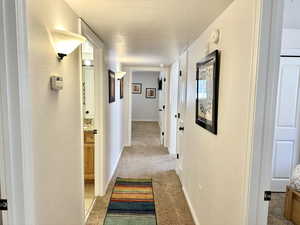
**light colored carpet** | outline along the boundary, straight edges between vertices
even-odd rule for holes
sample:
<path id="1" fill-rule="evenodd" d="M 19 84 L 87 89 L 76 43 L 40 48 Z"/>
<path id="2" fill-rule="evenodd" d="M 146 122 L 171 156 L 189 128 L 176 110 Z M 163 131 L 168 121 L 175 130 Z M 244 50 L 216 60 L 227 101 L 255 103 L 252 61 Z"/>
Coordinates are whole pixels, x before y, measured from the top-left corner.
<path id="1" fill-rule="evenodd" d="M 94 207 L 87 221 L 87 225 L 102 225 L 105 217 L 106 212 L 115 179 L 116 176 L 133 178 L 148 177 L 153 179 L 153 184 L 157 218 L 158 225 L 195 225 L 190 212 L 185 198 L 182 191 L 180 182 L 175 170 L 175 161 L 176 159 L 168 154 L 167 150 L 160 145 L 159 136 L 159 130 L 158 123 L 150 122 L 133 122 L 133 134 L 132 147 L 125 148 L 121 158 L 120 163 L 115 176 L 109 187 L 107 194 L 103 197 L 97 199 Z"/>

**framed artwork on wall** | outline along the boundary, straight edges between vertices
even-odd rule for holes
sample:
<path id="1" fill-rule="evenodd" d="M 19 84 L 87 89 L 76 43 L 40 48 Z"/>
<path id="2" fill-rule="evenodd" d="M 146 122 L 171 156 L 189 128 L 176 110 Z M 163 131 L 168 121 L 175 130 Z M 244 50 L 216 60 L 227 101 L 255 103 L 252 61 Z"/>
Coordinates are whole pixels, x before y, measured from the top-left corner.
<path id="1" fill-rule="evenodd" d="M 142 84 L 140 83 L 132 83 L 132 94 L 141 94 L 142 92 Z"/>
<path id="2" fill-rule="evenodd" d="M 124 95 L 124 78 L 121 78 L 120 81 L 120 99 L 123 99 Z"/>
<path id="3" fill-rule="evenodd" d="M 146 98 L 151 98 L 155 99 L 156 97 L 156 88 L 146 88 Z"/>
<path id="4" fill-rule="evenodd" d="M 205 57 L 201 62 L 197 63 L 197 71 L 196 75 L 197 79 L 197 86 L 196 93 L 197 91 L 196 104 L 196 123 L 205 129 L 206 129 L 214 134 L 217 134 L 218 109 L 219 80 L 219 67 L 220 55 L 218 49 Z"/>
<path id="5" fill-rule="evenodd" d="M 109 103 L 115 102 L 115 73 L 113 71 L 109 70 L 108 73 L 109 90 Z"/>

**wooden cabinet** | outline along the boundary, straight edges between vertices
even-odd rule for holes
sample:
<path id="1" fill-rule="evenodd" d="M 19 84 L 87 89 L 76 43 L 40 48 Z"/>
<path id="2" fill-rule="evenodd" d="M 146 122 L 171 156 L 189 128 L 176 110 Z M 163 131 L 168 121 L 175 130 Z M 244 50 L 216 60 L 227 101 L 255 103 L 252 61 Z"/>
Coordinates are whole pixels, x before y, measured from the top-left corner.
<path id="1" fill-rule="evenodd" d="M 300 192 L 297 191 L 289 187 L 287 187 L 286 197 L 285 204 L 285 208 L 284 215 L 287 219 L 291 221 L 296 225 L 300 225 Z"/>
<path id="2" fill-rule="evenodd" d="M 93 181 L 94 179 L 94 148 L 95 144 L 93 131 L 84 131 L 84 179 L 87 181 Z"/>

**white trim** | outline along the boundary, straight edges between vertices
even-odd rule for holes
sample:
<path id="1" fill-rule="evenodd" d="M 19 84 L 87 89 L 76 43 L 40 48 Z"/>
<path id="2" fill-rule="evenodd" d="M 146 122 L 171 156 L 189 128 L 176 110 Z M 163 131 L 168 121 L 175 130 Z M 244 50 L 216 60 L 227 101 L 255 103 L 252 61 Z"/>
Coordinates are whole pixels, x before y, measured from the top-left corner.
<path id="1" fill-rule="evenodd" d="M 0 62 L 5 64 L 0 67 L 5 70 L 1 72 L 1 106 L 0 106 L 3 122 L 3 140 L 5 148 L 6 177 L 7 195 L 9 207 L 8 214 L 8 224 L 22 224 L 31 225 L 35 224 L 34 190 L 33 171 L 32 142 L 32 137 L 31 133 L 32 129 L 31 112 L 31 95 L 29 85 L 29 76 L 27 68 L 28 64 L 27 28 L 25 0 L 3 0 L 1 7 L 4 21 L 0 28 L 4 30 L 4 39 L 1 43 L 1 47 L 4 58 Z"/>
<path id="2" fill-rule="evenodd" d="M 184 194 L 185 198 L 187 202 L 192 215 L 193 219 L 195 223 L 195 225 L 200 225 L 200 223 L 197 218 L 196 212 L 192 206 L 191 201 L 186 190 L 184 186 L 182 186 L 182 190 Z"/>
<path id="3" fill-rule="evenodd" d="M 271 179 L 274 126 L 276 108 L 277 86 L 279 74 L 279 64 L 281 45 L 282 22 L 283 10 L 283 1 L 269 1 L 257 0 L 257 4 L 254 10 L 257 18 L 254 35 L 258 37 L 253 40 L 257 45 L 254 50 L 253 57 L 252 73 L 257 75 L 253 76 L 252 84 L 256 84 L 255 93 L 252 94 L 250 104 L 252 104 L 252 116 L 249 120 L 249 133 L 248 142 L 249 146 L 252 150 L 249 155 L 249 164 L 246 179 L 246 183 L 248 187 L 245 198 L 246 199 L 245 224 L 252 225 L 263 225 L 267 224 L 268 208 L 268 203 L 263 200 L 264 191 L 270 189 Z"/>
<path id="4" fill-rule="evenodd" d="M 104 45 L 102 41 L 88 25 L 81 19 L 79 19 L 79 26 L 81 34 L 86 37 L 89 42 L 94 46 L 94 57 L 95 79 L 95 103 L 95 129 L 97 129 L 100 134 L 95 135 L 95 196 L 104 196 L 106 191 L 104 181 L 105 168 L 104 165 L 104 161 L 105 141 L 104 143 L 105 135 L 105 116 L 106 118 L 105 109 L 105 102 L 104 93 L 105 87 L 104 76 L 105 72 L 104 59 Z M 82 175 L 84 170 L 83 155 L 82 155 Z M 81 113 L 82 117 L 81 123 L 83 124 L 83 113 Z M 81 57 L 80 55 L 80 68 L 81 66 Z M 80 77 L 81 77 L 80 81 L 82 81 L 82 73 Z M 84 149 L 84 147 L 81 148 Z"/>
<path id="5" fill-rule="evenodd" d="M 123 148 L 119 155 L 117 159 L 117 160 L 116 164 L 115 164 L 111 174 L 110 175 L 109 179 L 108 179 L 106 184 L 105 187 L 106 192 L 108 189 L 109 184 L 111 183 L 112 179 L 113 178 L 115 174 L 117 169 L 120 162 L 121 157 L 123 152 Z"/>

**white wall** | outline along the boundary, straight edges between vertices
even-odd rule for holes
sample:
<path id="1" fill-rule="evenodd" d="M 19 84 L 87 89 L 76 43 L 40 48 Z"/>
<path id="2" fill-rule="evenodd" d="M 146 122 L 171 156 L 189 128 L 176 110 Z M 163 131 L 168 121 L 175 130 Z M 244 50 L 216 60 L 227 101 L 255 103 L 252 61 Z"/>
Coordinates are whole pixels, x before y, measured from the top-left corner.
<path id="1" fill-rule="evenodd" d="M 55 51 L 50 42 L 49 31 L 56 28 L 61 28 L 78 33 L 78 17 L 63 0 L 45 0 L 41 1 L 27 0 L 29 43 L 29 68 L 32 104 L 33 137 L 34 179 L 34 191 L 36 224 L 41 225 L 67 224 L 74 225 L 82 225 L 84 221 L 83 192 L 83 149 L 81 115 L 80 74 L 80 68 L 79 51 L 77 50 L 58 63 Z M 107 69 L 117 70 L 118 62 L 106 62 L 106 67 L 104 72 L 105 88 L 103 92 L 107 100 L 104 106 L 107 118 L 104 132 L 106 148 L 104 154 L 105 159 L 104 172 L 105 183 L 109 182 L 116 166 L 123 147 L 122 121 L 123 105 L 119 98 L 119 81 L 116 81 L 116 102 L 108 105 L 108 78 Z M 52 74 L 58 74 L 64 77 L 64 89 L 58 93 L 50 90 L 49 79 Z"/>
<path id="2" fill-rule="evenodd" d="M 300 8 L 300 1 L 296 0 L 284 0 L 284 14 L 283 27 L 289 29 L 300 29 L 300 16 L 299 12 Z"/>
<path id="3" fill-rule="evenodd" d="M 107 94 L 106 127 L 106 146 L 105 161 L 106 165 L 105 174 L 104 178 L 106 182 L 106 186 L 108 185 L 116 169 L 118 163 L 121 156 L 124 145 L 124 133 L 123 135 L 124 127 L 123 129 L 124 124 L 123 120 L 124 104 L 125 95 L 123 99 L 120 99 L 120 81 L 115 79 L 115 102 L 108 104 L 108 96 Z M 108 88 L 108 68 L 109 69 L 115 72 L 121 70 L 118 63 L 111 60 L 106 62 L 107 66 L 107 70 L 104 72 L 105 82 L 107 85 L 106 87 Z M 108 89 L 105 92 L 108 93 Z"/>
<path id="4" fill-rule="evenodd" d="M 214 225 L 245 225 L 246 199 L 248 176 L 249 155 L 251 150 L 248 144 L 250 115 L 252 106 L 251 97 L 256 85 L 251 83 L 253 74 L 251 73 L 252 63 L 252 54 L 254 46 L 253 35 L 253 29 L 255 20 L 254 7 L 255 1 L 235 0 L 200 36 L 188 49 L 187 107 L 185 117 L 185 134 L 186 143 L 181 156 L 183 158 L 182 183 L 197 224 Z M 196 70 L 196 63 L 202 59 L 211 33 L 215 29 L 220 29 L 221 37 L 219 45 L 210 45 L 211 52 L 217 47 L 221 52 L 220 84 L 219 91 L 218 135 L 212 134 L 195 123 Z"/>
<path id="5" fill-rule="evenodd" d="M 300 54 L 300 41 L 299 43 L 300 37 L 300 29 L 283 29 L 282 38 L 282 43 L 281 54 L 284 55 L 294 55 L 299 56 Z"/>
<path id="6" fill-rule="evenodd" d="M 140 94 L 132 94 L 132 120 L 135 121 L 157 121 L 159 120 L 158 101 L 158 78 L 160 73 L 158 72 L 143 71 L 139 71 L 137 72 L 133 72 L 132 75 L 132 83 L 141 83 L 142 85 L 142 93 Z M 146 88 L 156 88 L 156 97 L 155 99 L 147 98 L 145 97 L 146 93 Z"/>
<path id="7" fill-rule="evenodd" d="M 29 71 L 31 83 L 32 99 L 33 108 L 32 112 L 33 130 L 34 181 L 35 186 L 36 224 L 42 225 L 65 224 L 79 225 L 83 224 L 83 205 L 82 164 L 81 160 L 82 142 L 80 118 L 81 118 L 79 67 L 79 59 L 78 50 L 66 57 L 62 62 L 58 62 L 56 55 L 50 41 L 48 31 L 58 27 L 62 27 L 72 32 L 78 32 L 78 22 L 77 17 L 64 1 L 60 0 L 46 0 L 42 1 L 28 0 L 27 3 L 28 14 L 29 44 Z M 49 79 L 52 74 L 58 74 L 64 77 L 64 89 L 58 93 L 50 90 Z"/>

